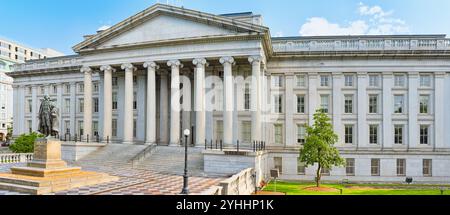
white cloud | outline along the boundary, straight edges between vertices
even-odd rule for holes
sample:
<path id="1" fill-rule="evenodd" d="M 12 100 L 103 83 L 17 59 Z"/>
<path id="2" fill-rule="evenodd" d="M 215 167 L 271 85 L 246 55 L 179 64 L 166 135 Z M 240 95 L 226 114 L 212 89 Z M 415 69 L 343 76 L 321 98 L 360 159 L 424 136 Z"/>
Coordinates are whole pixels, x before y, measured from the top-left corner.
<path id="1" fill-rule="evenodd" d="M 322 17 L 313 17 L 308 19 L 307 22 L 302 25 L 299 32 L 303 36 L 333 35 L 349 35 L 382 34 L 402 34 L 409 33 L 410 30 L 406 22 L 400 19 L 392 17 L 394 12 L 392 11 L 387 12 L 379 6 L 368 6 L 362 3 L 359 3 L 358 8 L 359 19 L 349 22 L 345 24 L 333 23 Z"/>
<path id="2" fill-rule="evenodd" d="M 363 21 L 360 20 L 352 22 L 347 26 L 340 26 L 339 24 L 331 23 L 326 19 L 321 17 L 312 17 L 302 26 L 299 33 L 303 36 L 329 35 L 347 35 L 364 34 L 367 32 L 368 28 L 367 24 Z"/>

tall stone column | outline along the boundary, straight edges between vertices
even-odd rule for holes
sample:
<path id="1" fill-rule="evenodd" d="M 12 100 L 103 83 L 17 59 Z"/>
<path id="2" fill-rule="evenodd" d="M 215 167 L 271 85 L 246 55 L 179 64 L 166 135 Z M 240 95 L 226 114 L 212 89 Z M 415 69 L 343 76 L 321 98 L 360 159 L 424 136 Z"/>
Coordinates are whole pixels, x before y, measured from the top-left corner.
<path id="1" fill-rule="evenodd" d="M 169 119 L 169 104 L 168 83 L 168 74 L 165 72 L 161 72 L 160 75 L 160 135 L 159 133 L 160 138 L 159 142 L 163 144 L 168 144 L 169 142 L 169 123 L 168 125 Z"/>
<path id="2" fill-rule="evenodd" d="M 103 141 L 107 141 L 107 139 L 111 140 L 112 136 L 112 73 L 115 71 L 111 66 L 107 65 L 103 65 L 105 66 L 101 66 L 100 70 L 104 72 L 103 94 L 103 127 Z"/>
<path id="3" fill-rule="evenodd" d="M 435 140 L 434 147 L 437 148 L 442 148 L 446 147 L 445 144 L 446 141 L 450 141 L 444 139 L 445 133 L 449 131 L 444 129 L 445 123 L 444 117 L 445 115 L 445 100 L 444 102 L 445 94 L 445 79 L 446 73 L 444 72 L 436 72 L 435 75 L 435 110 L 434 117 L 435 115 Z"/>
<path id="4" fill-rule="evenodd" d="M 92 79 L 92 69 L 89 67 L 82 67 L 80 72 L 84 73 L 84 118 L 83 125 L 84 131 L 83 138 L 87 139 L 88 136 L 90 140 L 92 140 L 92 111 L 93 113 L 92 104 L 92 84 L 93 86 Z"/>
<path id="5" fill-rule="evenodd" d="M 261 139 L 261 101 L 260 97 L 261 93 L 260 94 L 261 69 L 261 65 L 262 57 L 260 56 L 252 56 L 248 58 L 248 60 L 252 66 L 252 76 L 251 99 L 251 109 L 252 123 L 252 127 L 251 131 L 252 141 L 260 141 Z"/>
<path id="6" fill-rule="evenodd" d="M 408 144 L 408 148 L 415 148 L 417 147 L 419 143 L 418 139 L 419 135 L 418 136 L 419 128 L 418 124 L 419 102 L 418 97 L 419 97 L 418 93 L 419 83 L 419 73 L 417 72 L 409 72 L 408 75 L 408 102 L 409 104 L 407 109 L 408 113 L 408 125 L 409 131 L 408 133 L 409 137 L 407 142 Z"/>
<path id="7" fill-rule="evenodd" d="M 195 79 L 195 90 L 194 94 L 195 100 L 195 115 L 196 120 L 195 130 L 196 128 L 195 135 L 195 146 L 200 147 L 204 146 L 205 142 L 205 126 L 206 122 L 205 101 L 205 68 L 208 64 L 205 58 L 201 58 L 199 59 L 194 59 L 192 64 L 196 65 L 196 70 L 194 75 Z"/>
<path id="8" fill-rule="evenodd" d="M 358 118 L 357 125 L 357 132 L 358 138 L 357 143 L 357 147 L 368 147 L 368 140 L 369 140 L 368 136 L 367 109 L 368 111 L 367 88 L 368 85 L 367 80 L 367 73 L 363 72 L 359 72 L 357 75 L 357 84 L 358 88 L 357 93 L 357 114 Z"/>
<path id="9" fill-rule="evenodd" d="M 181 109 L 180 100 L 181 93 L 180 88 L 180 83 L 179 74 L 180 70 L 183 66 L 179 60 L 172 60 L 167 62 L 167 64 L 171 69 L 171 103 L 170 108 L 171 112 L 170 121 L 170 139 L 169 146 L 180 146 L 180 113 Z"/>
<path id="10" fill-rule="evenodd" d="M 392 115 L 394 107 L 393 106 L 393 101 L 392 88 L 394 84 L 393 81 L 393 74 L 391 73 L 383 73 L 382 76 L 383 99 L 382 100 L 383 122 L 382 137 L 383 137 L 382 142 L 382 148 L 392 148 L 394 140 L 392 136 L 393 132 L 392 121 Z"/>
<path id="11" fill-rule="evenodd" d="M 160 67 L 154 62 L 147 62 L 143 64 L 146 69 L 147 67 L 147 90 L 146 97 L 147 95 L 146 108 L 146 144 L 155 144 L 156 142 L 156 74 L 156 70 Z"/>
<path id="12" fill-rule="evenodd" d="M 294 110 L 296 102 L 296 101 L 293 88 L 294 86 L 294 74 L 291 72 L 289 72 L 285 74 L 285 135 L 285 145 L 289 147 L 293 147 L 297 144 L 296 137 L 296 126 L 294 122 Z"/>
<path id="13" fill-rule="evenodd" d="M 125 88 L 124 93 L 125 91 L 124 98 L 124 127 L 123 140 L 123 144 L 132 144 L 133 142 L 133 128 L 134 130 L 133 124 L 134 120 L 133 107 L 134 98 L 133 77 L 133 73 L 136 69 L 132 64 L 128 63 L 124 64 L 120 67 L 125 71 Z"/>
<path id="14" fill-rule="evenodd" d="M 37 131 L 38 129 L 38 124 L 39 122 L 38 117 L 39 107 L 41 102 L 38 100 L 37 95 L 37 87 L 38 86 L 34 85 L 32 87 L 32 111 L 31 115 L 32 119 L 32 131 Z"/>
<path id="15" fill-rule="evenodd" d="M 224 75 L 223 96 L 224 100 L 223 105 L 223 143 L 226 145 L 233 145 L 233 123 L 234 101 L 233 96 L 234 92 L 233 83 L 232 67 L 235 62 L 233 57 L 223 57 L 218 61 L 223 65 L 224 69 Z"/>
<path id="16" fill-rule="evenodd" d="M 338 135 L 338 145 L 344 145 L 344 129 L 343 131 L 344 126 L 342 124 L 342 113 L 343 113 L 342 109 L 344 106 L 342 102 L 343 100 L 342 92 L 343 82 L 344 84 L 343 78 L 343 74 L 339 72 L 335 73 L 333 73 L 333 79 L 332 77 L 333 82 L 332 87 L 333 85 L 332 105 L 333 103 L 333 125 L 334 129 Z"/>

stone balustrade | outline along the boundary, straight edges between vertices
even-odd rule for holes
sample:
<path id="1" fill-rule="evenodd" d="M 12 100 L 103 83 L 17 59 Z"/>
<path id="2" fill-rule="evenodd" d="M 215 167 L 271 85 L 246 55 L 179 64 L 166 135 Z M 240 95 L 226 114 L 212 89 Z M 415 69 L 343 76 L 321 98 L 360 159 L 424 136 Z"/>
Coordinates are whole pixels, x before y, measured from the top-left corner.
<path id="1" fill-rule="evenodd" d="M 277 52 L 298 52 L 321 51 L 373 51 L 406 50 L 450 50 L 450 39 L 444 38 L 434 38 L 430 39 L 420 38 L 378 38 L 374 37 L 373 39 L 366 38 L 362 39 L 357 37 L 352 37 L 339 39 L 325 38 L 322 39 L 318 38 L 303 38 L 300 37 L 296 38 L 286 38 L 274 39 L 273 43 L 274 51 Z"/>
<path id="2" fill-rule="evenodd" d="M 255 186 L 254 169 L 252 168 L 248 168 L 231 177 L 220 182 L 220 186 L 222 187 L 222 195 L 248 195 L 252 194 L 255 190 Z"/>
<path id="3" fill-rule="evenodd" d="M 81 64 L 81 57 L 74 55 L 72 56 L 68 56 L 51 58 L 43 60 L 34 60 L 28 61 L 25 63 L 13 65 L 13 71 L 16 72 L 45 69 L 59 68 L 68 67 L 79 67 Z"/>
<path id="4" fill-rule="evenodd" d="M 0 164 L 15 163 L 23 163 L 29 161 L 33 159 L 33 153 L 16 153 L 12 154 L 0 154 Z"/>

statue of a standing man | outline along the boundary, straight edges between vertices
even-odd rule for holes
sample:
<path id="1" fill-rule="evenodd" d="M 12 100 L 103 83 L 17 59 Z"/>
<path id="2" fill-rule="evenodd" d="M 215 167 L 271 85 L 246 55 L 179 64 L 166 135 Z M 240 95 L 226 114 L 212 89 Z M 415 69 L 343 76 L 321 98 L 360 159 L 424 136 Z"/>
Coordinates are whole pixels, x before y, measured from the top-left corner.
<path id="1" fill-rule="evenodd" d="M 39 111 L 39 132 L 45 135 L 46 137 L 51 136 L 57 136 L 59 133 L 59 128 L 58 130 L 59 124 L 59 113 L 58 109 L 54 103 L 56 101 L 55 99 L 51 99 L 48 95 L 45 95 L 43 100 L 41 100 L 41 103 Z"/>

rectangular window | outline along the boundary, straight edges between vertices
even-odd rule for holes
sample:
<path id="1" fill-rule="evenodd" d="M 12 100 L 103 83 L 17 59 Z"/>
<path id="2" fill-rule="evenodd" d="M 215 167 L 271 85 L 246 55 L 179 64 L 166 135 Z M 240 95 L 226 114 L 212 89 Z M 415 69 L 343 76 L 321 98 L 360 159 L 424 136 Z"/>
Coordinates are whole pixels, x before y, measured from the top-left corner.
<path id="1" fill-rule="evenodd" d="M 112 95 L 112 108 L 113 110 L 117 110 L 117 106 L 118 102 L 117 92 L 113 92 Z"/>
<path id="2" fill-rule="evenodd" d="M 403 125 L 394 125 L 394 143 L 397 144 L 403 144 Z"/>
<path id="3" fill-rule="evenodd" d="M 96 83 L 93 83 L 93 92 L 96 92 L 94 93 L 99 92 L 99 85 L 96 81 Z"/>
<path id="4" fill-rule="evenodd" d="M 70 84 L 65 84 L 64 87 L 64 93 L 66 94 L 70 94 L 71 90 L 71 88 Z"/>
<path id="5" fill-rule="evenodd" d="M 405 176 L 406 174 L 406 160 L 404 159 L 397 159 L 397 176 Z"/>
<path id="6" fill-rule="evenodd" d="M 133 109 L 136 110 L 137 110 L 137 94 L 135 91 L 133 94 Z"/>
<path id="7" fill-rule="evenodd" d="M 280 113 L 284 112 L 282 110 L 282 95 L 275 95 L 274 98 L 274 105 L 275 105 L 274 109 L 275 113 Z"/>
<path id="8" fill-rule="evenodd" d="M 431 87 L 431 75 L 420 75 L 420 86 L 423 87 Z"/>
<path id="9" fill-rule="evenodd" d="M 112 119 L 112 134 L 111 132 L 112 137 L 117 137 L 117 129 L 118 125 L 117 123 L 117 119 Z"/>
<path id="10" fill-rule="evenodd" d="M 77 86 L 79 87 L 79 91 L 77 92 L 81 93 L 84 93 L 84 85 L 85 84 L 81 83 Z"/>
<path id="11" fill-rule="evenodd" d="M 374 176 L 380 176 L 380 159 L 371 159 L 371 175 Z"/>
<path id="12" fill-rule="evenodd" d="M 430 159 L 423 159 L 423 176 L 427 177 L 431 177 L 432 175 L 432 160 Z"/>
<path id="13" fill-rule="evenodd" d="M 305 113 L 305 96 L 303 95 L 297 95 L 297 113 Z"/>
<path id="14" fill-rule="evenodd" d="M 346 110 L 344 110 L 346 114 L 352 114 L 353 112 L 353 95 L 345 95 L 345 99 L 344 103 L 345 107 L 343 108 Z"/>
<path id="15" fill-rule="evenodd" d="M 242 124 L 242 138 L 243 142 L 248 143 L 252 142 L 251 141 L 251 122 L 247 121 L 243 121 Z"/>
<path id="16" fill-rule="evenodd" d="M 282 173 L 282 168 L 283 170 L 282 165 L 282 157 L 274 157 L 274 169 L 278 169 L 279 171 L 280 176 Z"/>
<path id="17" fill-rule="evenodd" d="M 346 175 L 349 176 L 354 176 L 355 174 L 355 159 L 353 158 L 347 158 L 346 161 Z"/>
<path id="18" fill-rule="evenodd" d="M 45 91 L 45 86 L 41 86 L 40 89 L 40 93 L 41 95 L 45 95 L 46 94 Z"/>
<path id="19" fill-rule="evenodd" d="M 283 136 L 282 131 L 283 133 L 282 128 L 283 128 L 282 125 L 278 124 L 276 125 L 274 125 L 274 130 L 275 144 L 283 144 Z"/>
<path id="20" fill-rule="evenodd" d="M 216 140 L 222 140 L 223 138 L 223 121 L 219 120 L 217 121 L 216 122 Z"/>
<path id="21" fill-rule="evenodd" d="M 402 95 L 395 95 L 394 98 L 394 113 L 395 113 L 399 114 L 404 113 L 404 96 Z"/>
<path id="22" fill-rule="evenodd" d="M 79 113 L 83 113 L 84 111 L 84 99 L 79 99 Z"/>
<path id="23" fill-rule="evenodd" d="M 92 140 L 99 135 L 98 128 L 98 123 L 97 121 L 93 121 L 92 123 L 92 127 L 93 131 L 92 131 L 94 136 L 90 138 L 92 139 Z"/>
<path id="24" fill-rule="evenodd" d="M 372 87 L 379 87 L 379 76 L 377 75 L 369 75 L 369 86 Z"/>
<path id="25" fill-rule="evenodd" d="M 33 111 L 33 104 L 32 99 L 28 99 L 30 100 L 27 100 L 27 109 L 28 113 L 32 113 Z"/>
<path id="26" fill-rule="evenodd" d="M 305 143 L 306 131 L 306 127 L 303 125 L 298 125 L 297 128 L 297 143 L 299 144 L 303 144 Z"/>
<path id="27" fill-rule="evenodd" d="M 378 95 L 369 95 L 369 113 L 374 114 L 378 113 Z"/>
<path id="28" fill-rule="evenodd" d="M 33 131 L 32 124 L 32 120 L 29 120 L 27 121 L 28 133 L 32 133 Z"/>
<path id="29" fill-rule="evenodd" d="M 430 97 L 429 95 L 420 95 L 419 99 L 420 103 L 420 113 L 423 114 L 427 114 L 429 113 L 429 109 Z"/>
<path id="30" fill-rule="evenodd" d="M 99 111 L 99 99 L 97 98 L 93 98 L 94 108 L 94 113 L 98 113 Z"/>
<path id="31" fill-rule="evenodd" d="M 71 108 L 70 103 L 70 99 L 65 99 L 64 102 L 64 113 L 68 114 L 69 112 L 70 114 L 70 106 Z"/>
<path id="32" fill-rule="evenodd" d="M 320 76 L 321 84 L 320 86 L 325 87 L 329 87 L 330 85 L 330 76 L 328 75 L 322 75 Z"/>
<path id="33" fill-rule="evenodd" d="M 84 126 L 83 121 L 79 121 L 78 124 L 78 130 L 79 136 L 83 136 L 84 134 Z"/>
<path id="34" fill-rule="evenodd" d="M 57 86 L 56 85 L 52 85 L 52 88 L 53 94 L 57 94 Z"/>
<path id="35" fill-rule="evenodd" d="M 406 80 L 405 82 L 406 78 L 405 75 L 394 75 L 394 86 L 397 87 L 404 87 L 406 82 Z"/>
<path id="36" fill-rule="evenodd" d="M 321 108 L 324 113 L 329 113 L 329 95 L 321 95 Z"/>
<path id="37" fill-rule="evenodd" d="M 112 86 L 118 86 L 118 77 L 112 77 Z"/>
<path id="38" fill-rule="evenodd" d="M 306 82 L 305 75 L 297 75 L 296 77 L 297 87 L 306 87 Z"/>
<path id="39" fill-rule="evenodd" d="M 136 119 L 133 119 L 133 137 L 136 138 L 137 136 L 137 123 Z"/>
<path id="40" fill-rule="evenodd" d="M 428 145 L 429 143 L 429 126 L 427 125 L 420 125 L 420 144 L 424 145 Z"/>
<path id="41" fill-rule="evenodd" d="M 244 109 L 246 110 L 250 110 L 250 96 L 251 98 L 250 91 L 250 84 L 246 83 L 245 86 L 245 91 L 244 100 L 245 98 L 244 105 Z"/>
<path id="42" fill-rule="evenodd" d="M 133 76 L 133 84 L 137 84 L 137 76 Z"/>
<path id="43" fill-rule="evenodd" d="M 345 75 L 344 77 L 345 81 L 345 85 L 346 87 L 350 87 L 354 86 L 354 76 L 352 75 Z"/>
<path id="44" fill-rule="evenodd" d="M 345 125 L 345 135 L 344 140 L 345 138 L 345 144 L 353 144 L 353 134 L 354 126 L 352 125 Z"/>
<path id="45" fill-rule="evenodd" d="M 322 168 L 321 171 L 321 175 L 324 176 L 330 176 L 330 169 L 326 168 Z"/>
<path id="46" fill-rule="evenodd" d="M 380 126 L 376 125 L 369 125 L 369 143 L 372 144 L 378 144 L 378 127 Z"/>
<path id="47" fill-rule="evenodd" d="M 306 167 L 305 163 L 301 162 L 300 158 L 298 158 L 297 161 L 297 174 L 300 175 L 305 175 L 306 173 Z"/>
<path id="48" fill-rule="evenodd" d="M 70 134 L 71 133 L 70 130 L 70 125 L 71 127 L 70 122 L 69 120 L 65 121 L 64 122 L 64 126 L 66 134 Z"/>
<path id="49" fill-rule="evenodd" d="M 272 86 L 277 87 L 281 87 L 283 86 L 282 81 L 282 76 L 278 75 L 274 75 L 273 77 L 272 75 Z"/>

